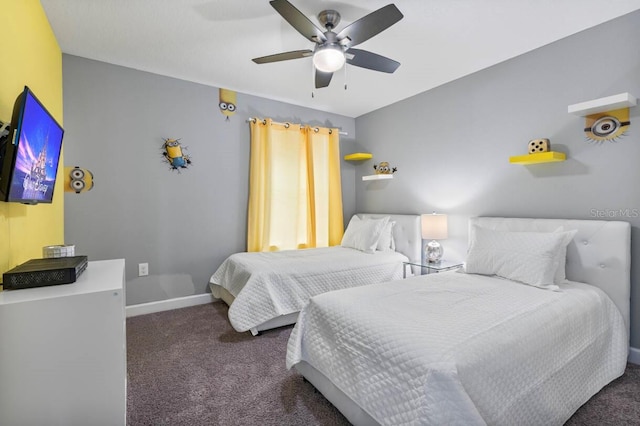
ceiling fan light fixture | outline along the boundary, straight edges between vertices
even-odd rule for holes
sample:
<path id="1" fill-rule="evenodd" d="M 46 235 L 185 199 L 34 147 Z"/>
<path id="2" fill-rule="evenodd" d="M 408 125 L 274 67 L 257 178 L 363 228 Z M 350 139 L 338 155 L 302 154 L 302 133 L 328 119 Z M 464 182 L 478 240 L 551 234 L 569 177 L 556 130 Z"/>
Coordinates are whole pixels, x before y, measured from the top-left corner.
<path id="1" fill-rule="evenodd" d="M 315 51 L 313 58 L 313 63 L 316 69 L 323 72 L 334 72 L 343 67 L 346 61 L 344 52 L 341 48 L 334 46 L 327 46 Z"/>

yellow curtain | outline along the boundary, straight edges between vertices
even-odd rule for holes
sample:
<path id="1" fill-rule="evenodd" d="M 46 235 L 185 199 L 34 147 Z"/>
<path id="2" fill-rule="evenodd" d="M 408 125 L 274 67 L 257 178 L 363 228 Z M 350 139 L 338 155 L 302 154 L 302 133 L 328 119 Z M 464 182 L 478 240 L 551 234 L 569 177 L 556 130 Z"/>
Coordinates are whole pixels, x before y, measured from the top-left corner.
<path id="1" fill-rule="evenodd" d="M 248 251 L 269 251 L 330 246 L 340 244 L 343 232 L 342 198 L 341 191 L 339 139 L 339 129 L 317 128 L 295 124 L 274 123 L 271 119 L 259 120 L 250 121 L 251 137 L 250 177 L 247 238 Z"/>

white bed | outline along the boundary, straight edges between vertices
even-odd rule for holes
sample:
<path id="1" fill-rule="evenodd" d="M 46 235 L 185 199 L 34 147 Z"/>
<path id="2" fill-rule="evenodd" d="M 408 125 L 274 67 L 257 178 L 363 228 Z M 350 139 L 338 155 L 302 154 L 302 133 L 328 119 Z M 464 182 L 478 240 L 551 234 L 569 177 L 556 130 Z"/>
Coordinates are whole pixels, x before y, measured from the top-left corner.
<path id="1" fill-rule="evenodd" d="M 264 330 L 295 323 L 298 313 L 311 297 L 329 291 L 399 279 L 403 275 L 403 261 L 419 259 L 421 255 L 420 215 L 372 214 L 357 214 L 359 219 L 378 219 L 388 216 L 390 222 L 396 222 L 392 229 L 395 250 L 366 253 L 352 248 L 336 247 L 261 253 L 236 253 L 225 260 L 211 277 L 210 286 L 213 296 L 222 299 L 230 306 L 228 316 L 233 329 L 241 332 L 248 331 L 255 335 Z"/>
<path id="2" fill-rule="evenodd" d="M 288 342 L 287 368 L 295 367 L 354 424 L 424 425 L 431 424 L 561 425 L 583 404 L 609 382 L 623 374 L 628 353 L 630 276 L 630 224 L 623 222 L 542 219 L 473 218 L 470 223 L 491 230 L 552 233 L 560 228 L 578 231 L 566 248 L 566 281 L 555 291 L 491 276 L 453 272 L 414 277 L 392 283 L 344 290 L 314 297 L 301 313 Z"/>

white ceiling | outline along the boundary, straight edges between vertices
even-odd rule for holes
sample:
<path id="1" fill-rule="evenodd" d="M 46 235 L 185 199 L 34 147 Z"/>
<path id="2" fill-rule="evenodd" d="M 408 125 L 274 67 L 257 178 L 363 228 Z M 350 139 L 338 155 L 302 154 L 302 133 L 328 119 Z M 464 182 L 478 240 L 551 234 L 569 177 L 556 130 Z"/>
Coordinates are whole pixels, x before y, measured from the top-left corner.
<path id="1" fill-rule="evenodd" d="M 314 45 L 295 30 L 264 0 L 40 0 L 63 52 L 110 63 L 277 100 L 352 117 L 356 117 L 474 72 L 640 8 L 639 0 L 395 0 L 395 4 L 405 16 L 401 21 L 357 47 L 397 60 L 402 64 L 393 75 L 350 66 L 346 69 L 346 91 L 344 70 L 337 72 L 328 88 L 313 89 L 311 58 L 259 65 L 252 62 L 252 58 L 293 50 L 312 49 Z M 290 0 L 292 4 L 320 27 L 315 16 L 322 10 L 335 9 L 343 16 L 337 30 L 392 1 L 382 0 L 341 2 L 325 0 Z"/>

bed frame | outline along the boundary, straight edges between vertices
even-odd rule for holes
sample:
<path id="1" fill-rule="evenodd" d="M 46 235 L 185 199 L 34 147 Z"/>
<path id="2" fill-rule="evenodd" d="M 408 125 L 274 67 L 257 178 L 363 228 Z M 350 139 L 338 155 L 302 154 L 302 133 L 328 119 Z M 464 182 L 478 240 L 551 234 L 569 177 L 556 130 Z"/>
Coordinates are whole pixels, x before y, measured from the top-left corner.
<path id="1" fill-rule="evenodd" d="M 396 247 L 396 251 L 403 254 L 413 261 L 421 258 L 422 243 L 421 236 L 421 222 L 420 215 L 388 214 L 378 214 L 358 213 L 359 218 L 369 218 L 374 219 L 389 216 L 391 221 L 397 222 L 393 228 L 393 234 Z M 298 312 L 295 312 L 274 318 L 249 330 L 255 337 L 262 331 L 293 324 L 297 321 Z M 214 297 L 221 299 L 230 306 L 236 298 L 223 287 L 210 283 L 210 288 Z"/>
<path id="2" fill-rule="evenodd" d="M 477 217 L 469 219 L 469 226 L 476 225 L 493 230 L 553 232 L 562 226 L 566 230 L 577 230 L 575 237 L 567 248 L 567 256 L 566 275 L 568 280 L 586 283 L 598 287 L 606 293 L 618 308 L 626 324 L 628 337 L 630 326 L 630 269 L 631 261 L 630 250 L 631 228 L 629 223 L 616 221 L 512 218 L 491 217 Z M 313 366 L 303 361 L 295 365 L 296 370 L 318 390 L 354 425 L 378 425 L 376 421 Z"/>

